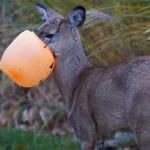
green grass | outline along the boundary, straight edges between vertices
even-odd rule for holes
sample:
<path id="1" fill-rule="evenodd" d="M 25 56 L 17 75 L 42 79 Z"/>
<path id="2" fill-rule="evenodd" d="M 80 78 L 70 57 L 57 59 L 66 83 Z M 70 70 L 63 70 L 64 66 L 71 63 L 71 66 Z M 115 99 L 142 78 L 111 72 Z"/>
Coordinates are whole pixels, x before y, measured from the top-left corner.
<path id="1" fill-rule="evenodd" d="M 0 150 L 68 150 L 78 150 L 80 149 L 79 146 L 72 137 L 47 136 L 34 134 L 30 132 L 27 132 L 19 130 L 12 128 L 0 128 Z"/>

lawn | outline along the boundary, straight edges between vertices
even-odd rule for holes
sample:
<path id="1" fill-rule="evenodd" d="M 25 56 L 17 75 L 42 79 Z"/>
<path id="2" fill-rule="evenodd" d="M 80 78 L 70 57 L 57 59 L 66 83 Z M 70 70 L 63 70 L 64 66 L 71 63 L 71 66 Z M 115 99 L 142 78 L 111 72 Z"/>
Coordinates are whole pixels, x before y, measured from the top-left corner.
<path id="1" fill-rule="evenodd" d="M 16 128 L 0 128 L 0 150 L 67 150 L 65 149 L 74 150 L 78 150 L 80 149 L 79 146 L 72 137 L 67 136 L 67 137 L 54 136 L 50 136 L 38 135 L 28 131 L 28 132 L 15 129 Z"/>

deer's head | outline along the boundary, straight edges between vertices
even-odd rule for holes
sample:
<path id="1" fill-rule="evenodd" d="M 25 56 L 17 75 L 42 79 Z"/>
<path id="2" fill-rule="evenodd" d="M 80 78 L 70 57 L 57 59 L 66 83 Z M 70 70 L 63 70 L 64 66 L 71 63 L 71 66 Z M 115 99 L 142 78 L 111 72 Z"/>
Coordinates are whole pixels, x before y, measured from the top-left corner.
<path id="1" fill-rule="evenodd" d="M 70 11 L 66 18 L 65 18 L 53 10 L 44 6 L 40 4 L 36 4 L 36 6 L 39 12 L 44 23 L 37 29 L 37 35 L 51 48 L 53 52 L 56 57 L 64 57 L 69 55 L 67 54 L 72 52 L 70 51 L 80 42 L 80 38 L 77 29 L 78 27 L 82 26 L 85 20 L 86 12 L 84 7 L 80 6 L 77 7 Z"/>

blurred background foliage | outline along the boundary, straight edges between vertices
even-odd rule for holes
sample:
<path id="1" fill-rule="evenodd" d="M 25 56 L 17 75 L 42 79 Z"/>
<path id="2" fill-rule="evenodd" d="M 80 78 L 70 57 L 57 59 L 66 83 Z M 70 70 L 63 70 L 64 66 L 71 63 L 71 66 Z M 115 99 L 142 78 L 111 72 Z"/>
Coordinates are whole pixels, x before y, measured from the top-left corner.
<path id="1" fill-rule="evenodd" d="M 150 42 L 148 39 L 150 33 L 144 34 L 144 33 L 150 26 L 150 0 L 74 0 L 22 0 L 0 0 L 0 55 L 2 55 L 5 49 L 18 34 L 24 30 L 27 29 L 35 31 L 38 26 L 42 24 L 40 17 L 34 5 L 37 1 L 48 6 L 65 16 L 74 6 L 81 5 L 85 6 L 88 11 L 95 10 L 106 13 L 114 17 L 114 21 L 105 21 L 98 18 L 98 17 L 87 23 L 80 29 L 81 38 L 85 52 L 88 58 L 93 64 L 106 66 L 115 64 L 134 56 L 139 55 L 150 55 Z M 52 75 L 43 83 L 36 87 L 28 89 L 17 86 L 2 73 L 0 73 L 0 127 L 7 127 L 11 128 L 14 127 L 23 130 L 35 132 L 35 136 L 43 134 L 48 135 L 54 135 L 65 136 L 72 135 L 72 129 L 67 120 L 66 110 L 66 106 L 63 99 L 58 90 Z M 5 132 L 7 133 L 2 135 L 8 136 L 12 133 Z"/>

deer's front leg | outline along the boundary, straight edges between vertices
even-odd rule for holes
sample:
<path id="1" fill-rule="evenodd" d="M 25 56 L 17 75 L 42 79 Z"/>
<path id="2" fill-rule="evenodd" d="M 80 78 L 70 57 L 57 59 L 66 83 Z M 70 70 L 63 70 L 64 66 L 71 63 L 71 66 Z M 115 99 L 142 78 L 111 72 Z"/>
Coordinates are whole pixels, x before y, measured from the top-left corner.
<path id="1" fill-rule="evenodd" d="M 92 142 L 88 141 L 84 142 L 81 143 L 82 150 L 94 150 L 94 146 Z"/>
<path id="2" fill-rule="evenodd" d="M 72 112 L 69 116 L 69 119 L 74 129 L 75 136 L 78 140 L 82 148 L 82 150 L 94 150 L 96 138 L 96 132 L 94 122 L 93 123 L 92 119 L 88 113 L 89 112 L 84 113 L 84 110 L 82 113 L 78 112 L 78 113 L 73 111 Z"/>
<path id="3" fill-rule="evenodd" d="M 78 140 L 80 143 L 82 150 L 94 150 L 95 144 L 95 135 L 92 133 L 96 132 L 93 130 L 93 132 L 89 130 L 88 130 L 91 126 L 88 125 L 88 124 L 84 126 L 81 122 L 81 125 L 79 122 L 75 125 L 73 125 L 75 131 L 75 135 Z"/>

